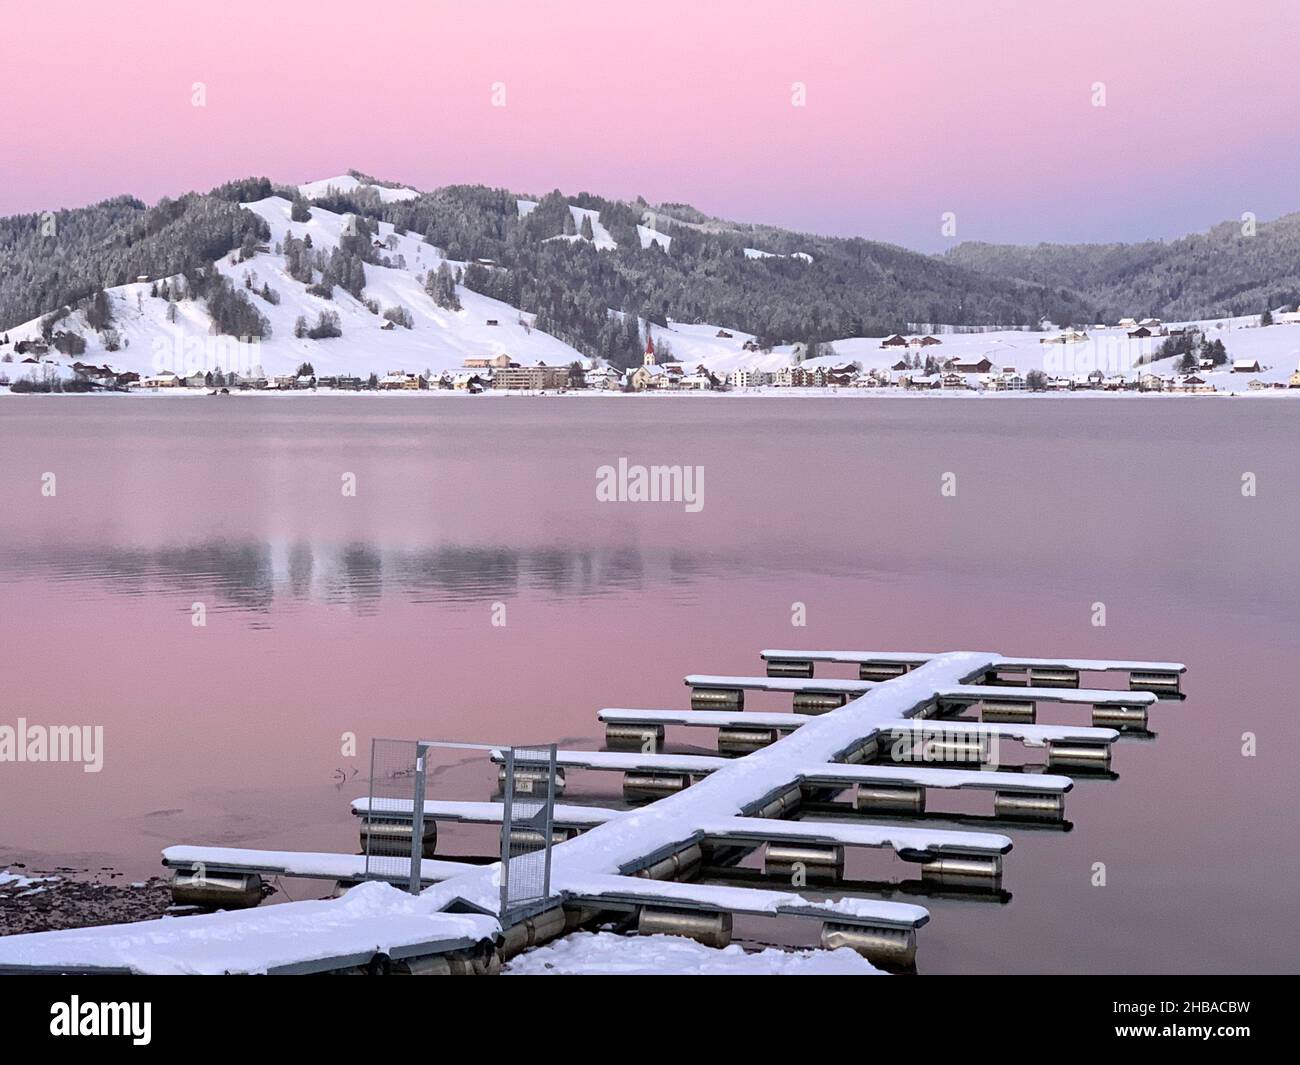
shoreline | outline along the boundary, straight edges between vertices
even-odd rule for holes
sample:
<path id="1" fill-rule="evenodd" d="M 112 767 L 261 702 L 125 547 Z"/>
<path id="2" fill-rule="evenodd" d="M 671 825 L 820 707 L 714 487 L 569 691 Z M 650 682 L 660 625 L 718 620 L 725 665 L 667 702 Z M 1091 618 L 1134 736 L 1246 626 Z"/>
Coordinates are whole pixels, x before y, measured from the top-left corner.
<path id="1" fill-rule="evenodd" d="M 163 917 L 172 905 L 170 880 L 152 875 L 144 880 L 128 881 L 125 874 L 108 867 L 94 870 L 60 866 L 49 870 L 32 870 L 18 862 L 0 871 L 0 937 L 38 932 L 152 920 Z"/>
<path id="2" fill-rule="evenodd" d="M 478 394 L 446 389 L 342 390 L 336 389 L 240 390 L 217 396 L 205 390 L 176 388 L 157 390 L 13 393 L 8 387 L 0 389 L 0 397 L 10 396 L 44 398 L 162 398 L 167 399 L 329 397 L 433 399 L 529 398 L 677 399 L 879 399 L 916 400 L 1161 399 L 1250 397 L 1300 397 L 1300 387 L 1236 391 L 1184 392 L 1084 389 L 1033 392 L 1029 391 L 997 391 L 951 390 L 770 388 L 729 391 L 658 391 L 624 392 L 597 389 L 550 392 L 511 390 L 488 390 Z"/>

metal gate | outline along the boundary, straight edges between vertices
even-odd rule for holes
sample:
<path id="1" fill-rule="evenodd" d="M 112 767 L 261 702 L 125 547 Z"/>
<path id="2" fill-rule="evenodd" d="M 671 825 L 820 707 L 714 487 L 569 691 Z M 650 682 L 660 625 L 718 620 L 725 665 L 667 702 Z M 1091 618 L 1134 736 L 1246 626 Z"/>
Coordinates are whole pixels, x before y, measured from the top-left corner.
<path id="1" fill-rule="evenodd" d="M 418 894 L 421 889 L 421 868 L 424 844 L 424 809 L 428 744 L 422 741 L 373 739 L 371 746 L 369 809 L 364 820 L 365 862 L 365 877 L 406 885 L 411 894 Z"/>
<path id="2" fill-rule="evenodd" d="M 510 917 L 533 909 L 550 898 L 550 877 L 556 779 L 556 745 L 513 747 L 503 750 L 503 812 L 501 842 L 501 918 L 504 925 Z"/>

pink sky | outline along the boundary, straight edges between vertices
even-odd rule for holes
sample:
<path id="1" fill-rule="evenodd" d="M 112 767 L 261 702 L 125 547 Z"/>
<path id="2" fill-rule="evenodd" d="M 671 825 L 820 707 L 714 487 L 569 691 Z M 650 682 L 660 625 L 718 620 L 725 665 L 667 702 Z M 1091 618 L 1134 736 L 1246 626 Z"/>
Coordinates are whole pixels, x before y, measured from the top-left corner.
<path id="1" fill-rule="evenodd" d="M 462 182 L 686 202 L 727 217 L 941 249 L 941 213 L 957 212 L 958 238 L 1003 241 L 1136 239 L 1183 234 L 1250 210 L 1263 219 L 1300 208 L 1300 89 L 1293 44 L 1300 36 L 1300 6 L 1286 0 L 1255 0 L 1248 6 L 1190 0 L 1035 0 L 784 0 L 670 0 L 634 5 L 618 0 L 394 0 L 378 4 L 230 0 L 192 7 L 148 0 L 4 0 L 5 59 L 0 90 L 0 214 L 73 206 L 127 191 L 148 200 L 254 173 L 290 183 L 358 169 L 423 188 Z M 790 106 L 793 82 L 807 84 L 807 107 Z M 190 104 L 194 82 L 206 83 L 206 107 Z M 1107 106 L 1092 107 L 1093 83 L 1105 82 Z M 494 82 L 506 84 L 506 107 L 490 104 Z"/>

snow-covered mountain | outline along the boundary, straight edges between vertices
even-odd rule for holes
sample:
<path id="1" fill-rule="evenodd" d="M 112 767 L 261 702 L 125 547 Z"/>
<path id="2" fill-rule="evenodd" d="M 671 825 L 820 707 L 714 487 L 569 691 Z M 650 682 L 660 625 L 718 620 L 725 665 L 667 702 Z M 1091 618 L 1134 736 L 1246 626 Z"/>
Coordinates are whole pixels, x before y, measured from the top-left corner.
<path id="1" fill-rule="evenodd" d="M 443 268 L 459 276 L 510 273 L 491 261 L 471 262 L 450 256 L 419 233 L 378 217 L 385 209 L 426 202 L 426 195 L 413 188 L 376 182 L 354 173 L 310 182 L 238 205 L 257 219 L 258 234 L 215 260 L 214 267 L 266 322 L 265 335 L 250 344 L 221 333 L 207 298 L 188 298 L 183 275 L 151 276 L 107 288 L 104 301 L 83 300 L 60 316 L 53 329 L 77 335 L 85 350 L 68 355 L 44 349 L 52 329 L 48 313 L 11 328 L 0 339 L 0 374 L 7 377 L 72 376 L 74 362 L 146 375 L 220 369 L 274 377 L 310 362 L 317 375 L 381 376 L 392 371 L 440 372 L 461 369 L 466 361 L 504 354 L 519 365 L 592 363 L 578 347 L 536 327 L 536 315 L 460 284 L 455 288 L 459 310 L 440 305 L 425 284 Z M 1123 330 L 1091 328 L 1089 345 L 1044 344 L 1041 331 L 947 332 L 935 327 L 942 341 L 922 354 L 974 363 L 985 357 L 995 368 L 1044 369 L 1053 376 L 1085 374 L 1094 367 L 1132 375 L 1139 356 L 1150 357 L 1158 341 L 1134 345 Z M 661 357 L 724 375 L 743 369 L 772 372 L 802 357 L 801 345 L 764 343 L 732 321 L 684 323 L 669 317 L 652 327 Z M 636 215 L 573 203 L 556 202 L 554 193 L 545 201 L 564 221 L 562 233 L 534 238 L 538 249 L 586 244 L 602 260 L 630 242 L 652 271 L 675 256 L 672 235 L 635 221 Z M 1300 324 L 1257 328 L 1257 318 L 1217 319 L 1197 323 L 1208 339 L 1223 339 L 1231 360 L 1258 359 L 1263 371 L 1247 375 L 1221 368 L 1203 375 L 1221 391 L 1244 391 L 1251 379 L 1285 382 L 1300 361 Z M 363 286 L 355 296 L 336 283 L 329 296 L 292 271 L 290 244 L 308 241 L 318 261 L 345 245 L 355 253 L 360 216 L 326 207 L 359 203 L 383 205 L 361 221 L 366 257 Z M 834 354 L 812 359 L 807 365 L 856 363 L 864 370 L 894 366 L 902 353 L 877 335 L 833 339 Z M 740 239 L 728 269 L 768 270 L 772 262 L 796 283 L 817 257 L 786 244 L 772 252 Z M 539 200 L 507 199 L 508 214 L 524 223 L 540 208 Z M 316 339 L 300 334 L 324 316 L 336 316 L 338 335 Z M 674 231 L 684 239 L 717 225 L 686 220 Z M 627 317 L 610 298 L 603 313 L 615 320 Z M 1176 368 L 1171 358 L 1151 368 L 1170 375 Z"/>
<path id="2" fill-rule="evenodd" d="M 51 351 L 41 360 L 61 376 L 70 376 L 73 361 L 147 375 L 169 370 L 180 375 L 198 368 L 251 372 L 258 366 L 267 377 L 293 372 L 302 362 L 310 362 L 318 374 L 382 375 L 392 370 L 440 371 L 461 368 L 466 358 L 506 353 L 522 364 L 564 365 L 583 358 L 573 347 L 532 327 L 532 315 L 460 286 L 460 311 L 440 308 L 425 290 L 423 280 L 444 263 L 461 271 L 468 264 L 447 258 L 415 234 L 399 235 L 390 223 L 377 222 L 376 255 L 393 265 L 366 264 L 363 297 L 380 311 L 336 286 L 330 299 L 308 292 L 308 285 L 291 277 L 282 248 L 288 233 L 325 253 L 338 246 L 350 218 L 313 205 L 310 221 L 291 222 L 291 200 L 274 196 L 242 205 L 266 221 L 272 238 L 247 261 L 234 251 L 216 262 L 216 267 L 270 324 L 270 335 L 251 344 L 216 334 L 206 303 L 200 300 L 168 300 L 157 294 L 163 284 L 181 288 L 183 278 L 151 278 L 107 289 L 112 321 L 111 333 L 90 327 L 87 308 L 76 310 L 59 322 L 57 328 L 78 333 L 87 341 L 85 351 L 74 358 Z M 316 323 L 323 311 L 337 313 L 342 336 L 318 340 L 293 335 L 298 318 Z M 299 186 L 305 197 L 324 196 L 328 190 L 355 191 L 361 183 L 346 175 Z M 41 340 L 41 317 L 8 330 L 11 353 L 23 342 Z M 390 324 L 382 312 L 398 307 L 410 312 L 411 328 Z M 398 198 L 419 193 L 378 186 L 364 186 Z M 17 377 L 36 368 L 17 359 L 8 376 Z M 259 294 L 265 284 L 280 301 L 273 304 Z"/>

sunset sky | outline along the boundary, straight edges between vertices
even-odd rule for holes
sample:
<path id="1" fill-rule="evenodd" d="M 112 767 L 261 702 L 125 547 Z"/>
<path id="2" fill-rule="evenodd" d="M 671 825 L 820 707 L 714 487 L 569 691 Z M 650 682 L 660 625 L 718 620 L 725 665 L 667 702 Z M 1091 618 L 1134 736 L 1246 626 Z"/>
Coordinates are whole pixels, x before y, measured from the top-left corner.
<path id="1" fill-rule="evenodd" d="M 690 203 L 713 214 L 819 232 L 863 235 L 936 251 L 955 242 L 939 234 L 942 213 L 957 213 L 957 241 L 1128 240 L 1180 235 L 1253 210 L 1262 220 L 1300 208 L 1300 87 L 1294 43 L 1300 36 L 1300 4 L 1279 0 L 1230 4 L 1200 0 L 1005 0 L 693 0 L 635 4 L 614 0 L 391 0 L 374 4 L 232 0 L 193 6 L 144 0 L 2 0 L 4 59 L 0 79 L 0 215 L 75 206 L 127 191 L 148 201 L 250 174 L 293 183 L 356 168 L 422 188 L 473 181 L 539 194 L 550 189 Z M 806 107 L 791 106 L 795 82 L 806 85 Z M 493 107 L 493 83 L 504 83 L 506 107 Z M 192 106 L 195 82 L 205 85 L 206 106 Z M 1097 82 L 1104 83 L 1105 106 L 1093 106 Z"/>

